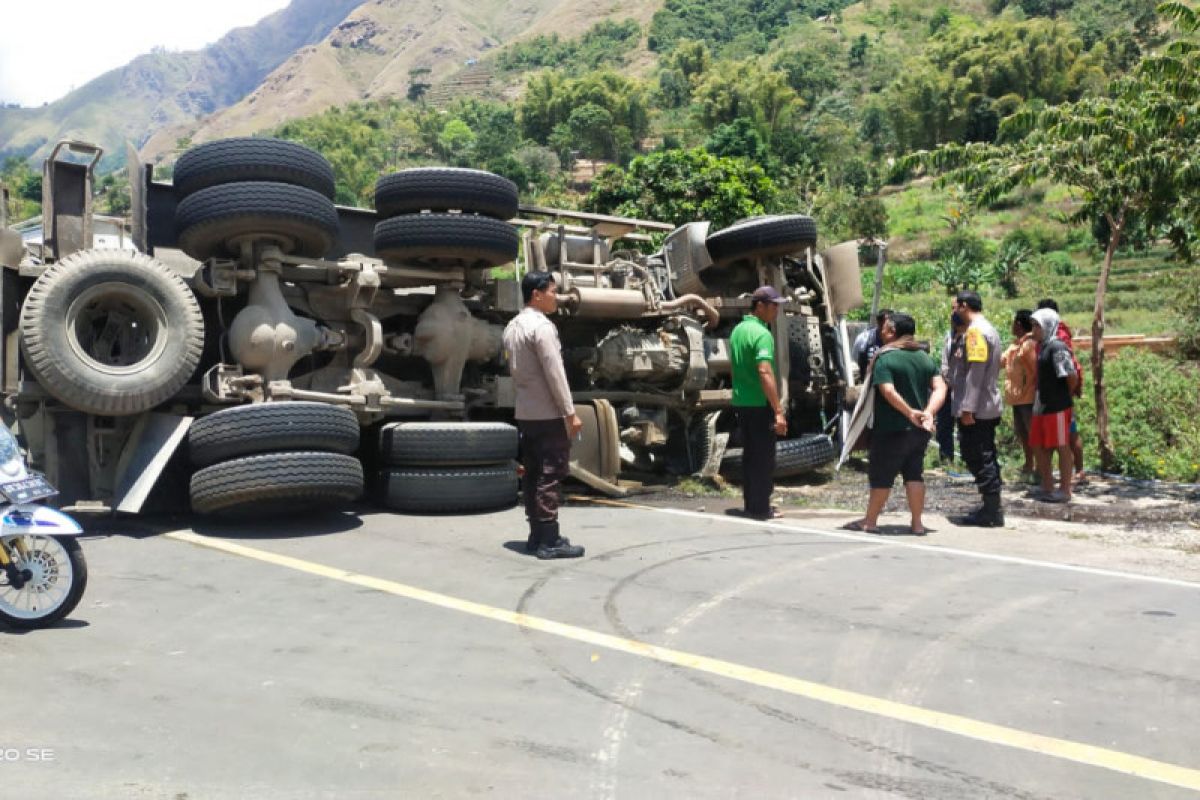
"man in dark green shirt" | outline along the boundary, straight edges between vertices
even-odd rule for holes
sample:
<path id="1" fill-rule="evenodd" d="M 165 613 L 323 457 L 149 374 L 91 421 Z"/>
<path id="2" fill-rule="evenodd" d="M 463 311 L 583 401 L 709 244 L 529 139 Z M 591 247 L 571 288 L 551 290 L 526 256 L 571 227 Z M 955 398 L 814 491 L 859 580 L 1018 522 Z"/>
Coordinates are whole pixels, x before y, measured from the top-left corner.
<path id="1" fill-rule="evenodd" d="M 775 466 L 776 437 L 786 435 L 787 423 L 777 387 L 774 364 L 775 346 L 774 336 L 768 326 L 777 319 L 780 307 L 786 301 L 774 287 L 762 286 L 753 293 L 751 312 L 733 330 L 730 339 L 733 387 L 733 405 L 737 413 L 743 446 L 743 482 L 744 512 L 746 516 L 763 520 L 781 516 L 770 504 Z"/>
<path id="2" fill-rule="evenodd" d="M 874 389 L 874 416 L 871 431 L 868 474 L 870 493 L 865 518 L 847 526 L 857 530 L 874 531 L 897 475 L 902 475 L 911 516 L 911 531 L 916 535 L 925 535 L 922 519 L 924 500 L 923 461 L 933 428 L 933 420 L 946 398 L 946 386 L 937 363 L 914 343 L 915 321 L 908 314 L 895 314 L 884 326 L 885 347 L 879 351 L 871 368 L 871 385 Z"/>

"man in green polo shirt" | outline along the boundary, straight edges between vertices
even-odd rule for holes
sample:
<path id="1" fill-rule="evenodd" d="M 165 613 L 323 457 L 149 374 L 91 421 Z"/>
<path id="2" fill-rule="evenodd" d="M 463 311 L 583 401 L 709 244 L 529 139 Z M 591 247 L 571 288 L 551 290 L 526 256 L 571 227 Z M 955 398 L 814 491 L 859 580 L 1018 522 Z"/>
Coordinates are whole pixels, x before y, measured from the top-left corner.
<path id="1" fill-rule="evenodd" d="M 763 286 L 753 292 L 751 312 L 734 329 L 730 338 L 733 386 L 733 405 L 737 413 L 743 446 L 743 484 L 744 512 L 746 516 L 763 520 L 781 516 L 770 504 L 776 457 L 776 437 L 786 435 L 787 423 L 777 387 L 774 362 L 775 352 L 774 336 L 768 326 L 775 322 L 781 305 L 787 301 L 773 287 Z"/>
<path id="2" fill-rule="evenodd" d="M 923 536 L 926 532 L 922 518 L 924 503 L 923 460 L 934 426 L 934 420 L 946 397 L 946 386 L 937 364 L 915 341 L 915 321 L 909 314 L 897 313 L 885 323 L 883 334 L 884 347 L 877 353 L 869 371 L 871 385 L 874 391 L 874 418 L 870 438 L 868 479 L 870 490 L 865 517 L 843 526 L 851 530 L 876 532 L 878 521 L 898 475 L 902 476 L 911 517 L 910 530 L 913 535 Z"/>

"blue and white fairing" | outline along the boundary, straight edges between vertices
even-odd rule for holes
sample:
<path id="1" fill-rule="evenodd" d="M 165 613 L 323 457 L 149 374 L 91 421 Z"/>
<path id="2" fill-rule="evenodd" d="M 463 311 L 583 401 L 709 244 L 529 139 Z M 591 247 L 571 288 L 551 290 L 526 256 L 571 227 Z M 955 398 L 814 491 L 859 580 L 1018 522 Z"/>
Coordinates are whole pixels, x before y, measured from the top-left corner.
<path id="1" fill-rule="evenodd" d="M 69 536 L 82 534 L 82 529 L 76 521 L 66 514 L 55 509 L 35 504 L 23 504 L 5 508 L 0 519 L 0 536 L 21 535 Z"/>
<path id="2" fill-rule="evenodd" d="M 71 517 L 55 509 L 35 503 L 22 503 L 5 506 L 0 514 L 0 536 L 23 535 L 70 536 L 82 534 L 82 529 Z M 0 484 L 6 484 L 30 477 L 18 444 L 15 438 L 5 425 L 0 424 Z"/>

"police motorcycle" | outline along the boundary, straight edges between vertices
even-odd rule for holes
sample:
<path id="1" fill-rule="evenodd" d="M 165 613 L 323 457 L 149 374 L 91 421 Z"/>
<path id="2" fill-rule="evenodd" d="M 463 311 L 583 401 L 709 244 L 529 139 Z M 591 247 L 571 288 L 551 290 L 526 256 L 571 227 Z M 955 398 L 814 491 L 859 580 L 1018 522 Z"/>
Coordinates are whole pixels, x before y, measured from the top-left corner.
<path id="1" fill-rule="evenodd" d="M 42 475 L 28 470 L 16 439 L 6 426 L 0 423 L 0 622 L 16 628 L 30 629 L 50 626 L 70 613 L 80 601 L 87 582 L 87 569 L 84 556 L 76 537 L 82 533 L 81 527 L 68 515 L 38 503 L 58 493 Z"/>

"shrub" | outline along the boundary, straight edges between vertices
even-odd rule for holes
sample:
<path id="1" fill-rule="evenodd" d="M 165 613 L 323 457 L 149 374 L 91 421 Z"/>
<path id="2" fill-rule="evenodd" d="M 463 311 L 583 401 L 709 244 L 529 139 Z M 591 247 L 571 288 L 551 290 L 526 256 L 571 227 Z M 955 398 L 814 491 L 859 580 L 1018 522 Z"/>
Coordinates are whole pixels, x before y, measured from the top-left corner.
<path id="1" fill-rule="evenodd" d="M 1077 271 L 1076 265 L 1067 253 L 1060 251 L 1055 251 L 1044 255 L 1042 261 L 1045 269 L 1052 274 L 1062 277 L 1068 277 L 1074 275 Z"/>
<path id="2" fill-rule="evenodd" d="M 1130 477 L 1186 481 L 1200 481 L 1200 395 L 1195 391 L 1200 378 L 1198 365 L 1131 347 L 1106 359 L 1105 372 L 1110 418 L 1110 430 L 1119 470 Z M 1085 453 L 1096 454 L 1094 395 L 1090 380 L 1087 353 L 1079 353 L 1085 374 L 1084 396 L 1076 404 L 1080 428 L 1084 438 Z"/>
<path id="3" fill-rule="evenodd" d="M 988 244 L 982 237 L 972 231 L 960 229 L 937 239 L 933 242 L 932 247 L 934 257 L 939 260 L 955 256 L 961 257 L 971 263 L 983 263 L 989 259 Z"/>
<path id="4" fill-rule="evenodd" d="M 1150 352 L 1130 348 L 1106 357 L 1105 376 L 1108 394 L 1110 429 L 1119 472 L 1130 478 L 1200 482 L 1200 399 L 1195 391 L 1200 372 L 1197 365 Z M 1083 439 L 1085 462 L 1090 470 L 1098 467 L 1098 446 L 1093 388 L 1091 378 L 1089 352 L 1077 353 L 1084 373 L 1084 396 L 1075 400 L 1075 412 Z M 1002 451 L 1002 460 L 1006 466 L 1018 465 L 1024 458 L 1008 423 L 997 432 L 997 443 Z M 1006 423 L 1012 419 L 1006 412 Z"/>
<path id="5" fill-rule="evenodd" d="M 876 197 L 862 197 L 855 200 L 851 205 L 848 215 L 848 224 L 852 233 L 860 238 L 875 238 L 886 239 L 888 235 L 888 215 L 885 205 Z"/>
<path id="6" fill-rule="evenodd" d="M 935 266 L 927 262 L 917 262 L 912 264 L 903 266 L 897 265 L 889 268 L 886 274 L 890 280 L 894 291 L 901 293 L 917 293 L 929 291 L 932 287 L 936 277 Z"/>
<path id="7" fill-rule="evenodd" d="M 1091 249 L 1093 243 L 1091 239 L 1090 234 L 1087 230 L 1081 227 L 1073 227 L 1068 230 L 1066 236 L 1067 242 L 1064 248 L 1072 252 Z"/>
<path id="8" fill-rule="evenodd" d="M 975 289 L 985 282 L 988 272 L 986 264 L 989 258 L 988 243 L 977 234 L 970 230 L 959 229 L 935 241 L 932 246 L 933 254 L 936 260 L 935 271 L 936 280 L 950 293 L 966 288 Z"/>
<path id="9" fill-rule="evenodd" d="M 1066 249 L 1069 242 L 1068 231 L 1060 227 L 1051 227 L 1039 224 L 1026 227 L 1024 231 L 1029 247 L 1033 252 L 1043 254 Z"/>
<path id="10" fill-rule="evenodd" d="M 1178 289 L 1171 304 L 1177 315 L 1177 329 L 1181 351 L 1187 356 L 1194 359 L 1200 358 L 1200 270 L 1193 269 L 1187 279 L 1179 281 Z"/>
<path id="11" fill-rule="evenodd" d="M 1017 279 L 1030 258 L 1032 251 L 1025 236 L 1018 236 L 1015 232 L 1005 237 L 1001 243 L 990 269 L 989 282 L 998 285 L 1010 299 L 1018 295 Z"/>

